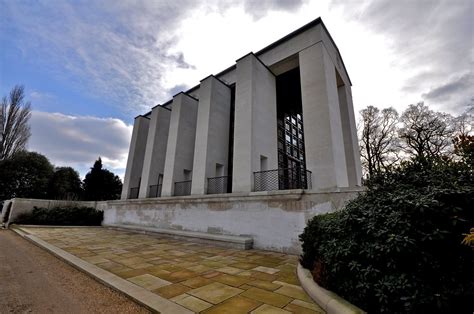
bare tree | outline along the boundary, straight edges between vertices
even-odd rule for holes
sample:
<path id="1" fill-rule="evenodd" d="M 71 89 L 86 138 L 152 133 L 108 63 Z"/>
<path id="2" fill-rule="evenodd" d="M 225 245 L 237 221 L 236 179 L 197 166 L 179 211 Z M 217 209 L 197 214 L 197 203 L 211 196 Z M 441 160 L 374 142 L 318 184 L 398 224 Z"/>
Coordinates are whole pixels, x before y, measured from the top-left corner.
<path id="1" fill-rule="evenodd" d="M 380 111 L 377 107 L 369 106 L 365 109 L 361 110 L 361 123 L 359 124 L 360 134 L 360 151 L 363 165 L 367 174 L 371 177 L 377 172 L 385 170 L 398 160 L 397 151 L 398 151 L 397 124 L 399 117 L 397 111 L 393 108 L 387 108 Z"/>
<path id="2" fill-rule="evenodd" d="M 29 102 L 24 102 L 24 87 L 16 85 L 11 91 L 8 100 L 5 95 L 2 99 L 0 110 L 0 161 L 8 158 L 19 151 L 24 150 L 31 133 L 28 123 L 31 113 Z"/>
<path id="3" fill-rule="evenodd" d="M 466 111 L 462 114 L 454 119 L 454 136 L 453 140 L 454 150 L 454 154 L 471 165 L 471 167 L 474 166 L 474 134 L 473 136 L 474 129 L 474 106 L 472 102 L 467 106 Z"/>
<path id="4" fill-rule="evenodd" d="M 439 156 L 449 151 L 452 147 L 452 138 L 454 131 L 453 117 L 449 114 L 438 112 L 434 112 L 422 103 L 409 106 L 403 113 L 400 120 L 402 125 L 399 131 L 399 135 L 403 142 L 403 150 L 409 155 L 413 157 L 424 159 L 435 156 Z"/>
<path id="5" fill-rule="evenodd" d="M 474 124 L 474 119 L 473 110 L 471 109 L 467 109 L 466 111 L 459 116 L 455 117 L 453 121 L 454 123 L 454 131 L 456 136 L 469 136 L 473 132 Z"/>

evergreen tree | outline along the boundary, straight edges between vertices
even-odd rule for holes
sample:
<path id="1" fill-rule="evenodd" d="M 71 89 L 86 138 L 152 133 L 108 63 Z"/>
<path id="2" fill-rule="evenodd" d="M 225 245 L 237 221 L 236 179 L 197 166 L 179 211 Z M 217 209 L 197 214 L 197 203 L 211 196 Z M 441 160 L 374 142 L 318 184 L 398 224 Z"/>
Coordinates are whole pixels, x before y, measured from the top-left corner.
<path id="1" fill-rule="evenodd" d="M 17 153 L 10 158 L 6 159 L 0 161 L 0 200 L 5 200 L 13 198 L 37 198 L 42 199 L 47 198 L 48 184 L 54 172 L 54 168 L 46 157 L 38 153 L 34 152 L 21 151 Z"/>
<path id="2" fill-rule="evenodd" d="M 48 192 L 48 197 L 51 199 L 76 200 L 80 199 L 82 195 L 82 184 L 81 180 L 77 171 L 70 167 L 57 167 L 49 183 Z"/>
<path id="3" fill-rule="evenodd" d="M 103 168 L 102 162 L 100 156 L 95 162 L 90 172 L 87 173 L 83 182 L 84 192 L 84 199 L 90 201 L 111 200 L 120 198 L 122 187 L 121 181 L 119 177 L 108 170 Z"/>

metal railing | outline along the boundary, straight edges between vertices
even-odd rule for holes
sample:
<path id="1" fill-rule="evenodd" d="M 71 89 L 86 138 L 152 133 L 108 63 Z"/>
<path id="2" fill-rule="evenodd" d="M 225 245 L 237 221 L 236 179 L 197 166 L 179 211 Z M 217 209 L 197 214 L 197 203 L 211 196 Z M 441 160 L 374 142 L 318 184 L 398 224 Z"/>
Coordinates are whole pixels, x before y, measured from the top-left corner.
<path id="1" fill-rule="evenodd" d="M 191 193 L 191 186 L 192 180 L 188 180 L 188 181 L 175 182 L 174 196 L 181 196 L 190 195 Z"/>
<path id="2" fill-rule="evenodd" d="M 279 168 L 281 169 L 270 170 L 264 171 L 254 172 L 254 191 L 267 191 L 278 190 L 301 189 L 311 189 L 311 171 L 297 168 Z"/>
<path id="3" fill-rule="evenodd" d="M 149 188 L 149 195 L 148 197 L 152 198 L 157 197 L 161 197 L 162 185 L 163 184 L 160 184 L 156 185 L 150 185 Z"/>
<path id="4" fill-rule="evenodd" d="M 136 188 L 130 188 L 129 199 L 137 199 L 139 194 L 139 187 L 134 187 Z"/>
<path id="5" fill-rule="evenodd" d="M 218 194 L 229 193 L 228 189 L 229 185 L 229 180 L 231 180 L 231 176 L 219 176 L 221 177 L 216 177 L 208 178 L 207 193 L 208 194 Z"/>

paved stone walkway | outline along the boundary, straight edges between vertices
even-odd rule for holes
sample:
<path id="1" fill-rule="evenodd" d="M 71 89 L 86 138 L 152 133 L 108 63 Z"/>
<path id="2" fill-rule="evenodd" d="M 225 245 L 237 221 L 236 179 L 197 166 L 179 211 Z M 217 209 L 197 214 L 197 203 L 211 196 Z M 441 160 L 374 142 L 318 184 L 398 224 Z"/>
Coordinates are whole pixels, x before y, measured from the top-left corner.
<path id="1" fill-rule="evenodd" d="M 195 312 L 208 313 L 325 313 L 305 293 L 299 285 L 296 275 L 297 256 L 258 250 L 237 250 L 199 244 L 191 242 L 102 228 L 74 228 L 21 228 L 28 232 L 80 258 L 189 309 Z"/>

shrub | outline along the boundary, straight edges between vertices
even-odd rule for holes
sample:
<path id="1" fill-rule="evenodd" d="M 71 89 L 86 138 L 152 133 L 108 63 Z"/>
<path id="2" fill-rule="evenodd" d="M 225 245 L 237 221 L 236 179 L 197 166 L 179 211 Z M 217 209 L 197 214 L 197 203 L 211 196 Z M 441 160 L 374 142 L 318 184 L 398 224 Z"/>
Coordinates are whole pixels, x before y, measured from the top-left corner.
<path id="1" fill-rule="evenodd" d="M 461 243 L 465 235 L 474 225 L 474 187 L 473 172 L 466 164 L 440 160 L 408 162 L 396 169 L 377 176 L 369 182 L 367 191 L 347 204 L 345 208 L 339 212 L 314 217 L 308 224 L 300 238 L 303 243 L 302 265 L 312 270 L 317 282 L 370 313 L 472 313 L 474 296 L 474 249 Z"/>
<path id="2" fill-rule="evenodd" d="M 15 221 L 15 223 L 24 224 L 49 225 L 85 226 L 100 226 L 103 219 L 103 212 L 89 207 L 54 207 L 50 209 L 34 207 L 33 212 L 20 215 Z"/>

